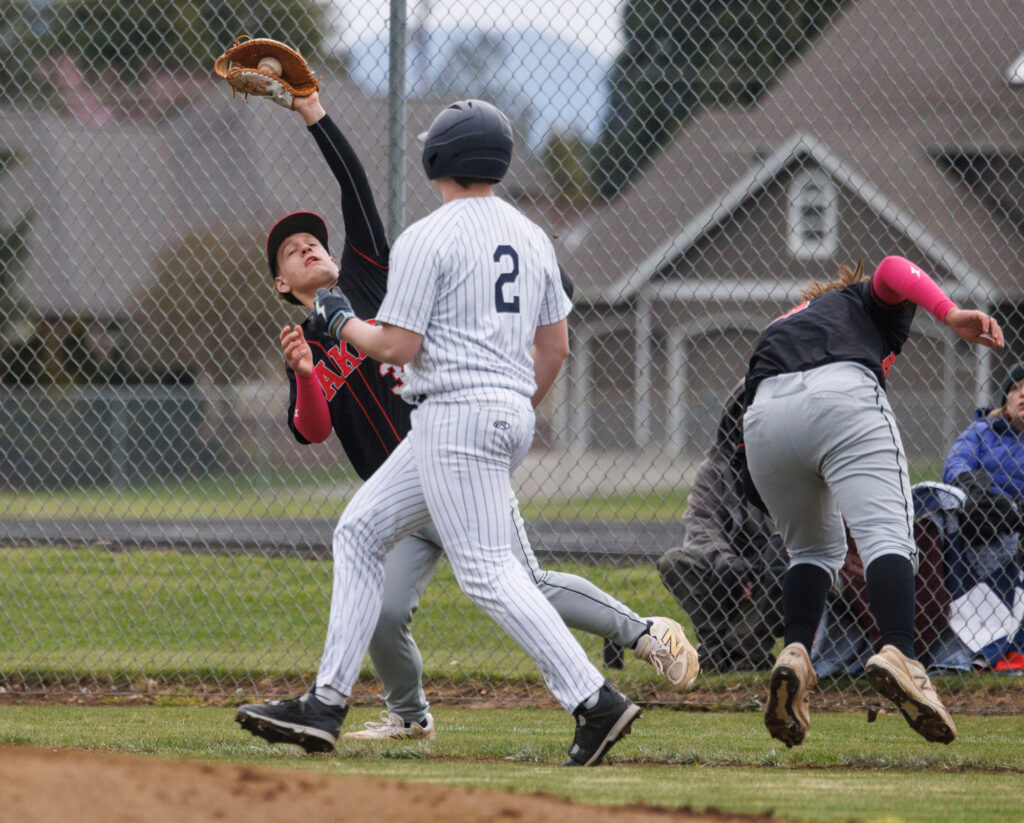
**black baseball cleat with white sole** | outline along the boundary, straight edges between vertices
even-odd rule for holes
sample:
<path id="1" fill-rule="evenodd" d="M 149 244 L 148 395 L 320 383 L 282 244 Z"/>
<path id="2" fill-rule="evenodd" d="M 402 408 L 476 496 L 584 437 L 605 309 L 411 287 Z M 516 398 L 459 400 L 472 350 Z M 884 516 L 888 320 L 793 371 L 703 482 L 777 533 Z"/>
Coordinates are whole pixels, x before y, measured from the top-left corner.
<path id="1" fill-rule="evenodd" d="M 236 710 L 235 721 L 252 734 L 271 743 L 287 743 L 300 746 L 308 753 L 320 752 L 327 753 L 334 751 L 342 724 L 347 713 L 347 706 L 333 706 L 323 703 L 315 697 L 315 688 L 297 698 L 285 700 L 276 700 L 261 704 L 244 704 Z"/>
<path id="2" fill-rule="evenodd" d="M 631 724 L 641 715 L 641 709 L 605 682 L 600 689 L 597 703 L 590 709 L 579 707 L 574 713 L 576 720 L 576 729 L 573 742 L 569 750 L 569 759 L 561 765 L 568 766 L 593 766 L 599 764 L 609 749 L 631 730 Z"/>

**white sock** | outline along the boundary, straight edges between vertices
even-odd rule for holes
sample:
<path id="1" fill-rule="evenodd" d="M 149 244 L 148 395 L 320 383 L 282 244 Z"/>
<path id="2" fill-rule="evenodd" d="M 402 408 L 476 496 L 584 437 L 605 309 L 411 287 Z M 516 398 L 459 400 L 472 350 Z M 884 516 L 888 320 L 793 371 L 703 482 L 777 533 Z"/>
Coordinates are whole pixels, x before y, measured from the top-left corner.
<path id="1" fill-rule="evenodd" d="M 582 707 L 584 710 L 593 708 L 597 703 L 599 699 L 600 690 L 593 693 L 588 699 L 583 702 Z"/>
<path id="2" fill-rule="evenodd" d="M 324 704 L 331 706 L 345 706 L 347 701 L 346 696 L 332 686 L 326 684 L 322 685 L 318 684 L 314 693 L 314 697 Z"/>

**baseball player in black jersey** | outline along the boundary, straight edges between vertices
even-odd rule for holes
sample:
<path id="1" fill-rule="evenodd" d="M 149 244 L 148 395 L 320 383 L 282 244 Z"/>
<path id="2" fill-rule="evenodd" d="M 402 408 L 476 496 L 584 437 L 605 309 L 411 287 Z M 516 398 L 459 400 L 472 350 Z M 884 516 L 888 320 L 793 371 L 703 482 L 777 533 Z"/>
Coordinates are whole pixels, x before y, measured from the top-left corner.
<path id="1" fill-rule="evenodd" d="M 300 326 L 285 327 L 279 334 L 290 387 L 288 424 L 299 443 L 323 442 L 334 431 L 359 476 L 367 480 L 409 432 L 412 407 L 400 397 L 403 370 L 367 358 L 352 346 L 324 333 L 311 316 Z M 306 211 L 287 215 L 272 228 L 267 240 L 267 259 L 275 287 L 285 301 L 311 308 L 318 288 L 339 285 L 360 317 L 375 317 L 386 291 L 389 253 L 388 242 L 362 166 L 348 142 L 314 95 L 294 100 L 293 108 L 301 114 L 340 186 L 345 233 L 339 264 L 330 257 L 326 225 L 318 215 Z M 387 708 L 379 721 L 344 736 L 358 739 L 434 738 L 436 731 L 421 684 L 422 660 L 408 627 L 411 617 L 442 553 L 440 538 L 432 524 L 395 544 L 385 560 L 383 607 L 368 651 L 383 685 Z M 584 579 L 574 575 L 541 570 L 527 540 L 515 497 L 509 501 L 514 554 L 568 625 L 603 636 L 631 649 L 679 689 L 691 688 L 699 670 L 696 653 L 677 622 L 667 617 L 643 618 Z M 307 716 L 310 700 L 339 704 L 342 697 L 323 684 L 295 702 L 241 706 L 235 719 L 252 732 L 271 740 L 297 743 L 310 751 L 333 749 L 340 721 L 329 715 L 297 720 L 292 714 Z"/>
<path id="2" fill-rule="evenodd" d="M 846 555 L 845 520 L 864 566 L 871 611 L 881 634 L 881 649 L 867 661 L 866 673 L 875 689 L 898 707 L 912 728 L 928 740 L 950 744 L 956 735 L 955 726 L 914 652 L 916 547 L 913 540 L 913 513 L 906 457 L 885 391 L 885 380 L 910 331 L 916 307 L 921 305 L 963 340 L 993 348 L 1003 346 L 1003 335 L 995 320 L 982 312 L 957 308 L 924 271 L 902 257 L 886 256 L 870 280 L 858 269 L 840 268 L 840 279 L 828 284 L 813 283 L 804 294 L 806 301 L 768 325 L 757 343 L 746 376 L 745 448 L 751 479 L 778 527 L 790 557 L 782 591 L 785 646 L 771 672 L 764 721 L 771 735 L 790 746 L 801 744 L 809 726 L 808 693 L 817 681 L 808 654 L 827 596 Z"/>

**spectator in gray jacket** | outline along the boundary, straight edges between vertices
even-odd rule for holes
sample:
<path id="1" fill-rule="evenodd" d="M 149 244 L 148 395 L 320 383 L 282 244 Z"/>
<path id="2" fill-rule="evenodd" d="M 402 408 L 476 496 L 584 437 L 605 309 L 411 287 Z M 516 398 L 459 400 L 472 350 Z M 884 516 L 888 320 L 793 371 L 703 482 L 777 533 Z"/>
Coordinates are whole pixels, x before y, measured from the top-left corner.
<path id="1" fill-rule="evenodd" d="M 781 581 L 788 564 L 784 546 L 769 515 L 752 504 L 744 490 L 742 442 L 743 394 L 742 385 L 729 397 L 719 424 L 716 440 L 697 471 L 682 522 L 687 530 L 682 545 L 667 550 L 657 563 L 663 581 L 692 620 L 699 643 L 700 660 L 703 671 L 728 671 L 740 669 L 769 669 L 775 661 L 771 651 L 782 632 Z"/>

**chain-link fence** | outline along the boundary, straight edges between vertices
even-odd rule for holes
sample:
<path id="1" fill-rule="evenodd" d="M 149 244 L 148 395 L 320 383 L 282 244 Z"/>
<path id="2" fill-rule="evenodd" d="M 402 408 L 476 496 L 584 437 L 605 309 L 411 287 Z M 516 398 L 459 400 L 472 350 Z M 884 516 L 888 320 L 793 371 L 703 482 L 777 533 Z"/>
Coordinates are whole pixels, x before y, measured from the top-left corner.
<path id="1" fill-rule="evenodd" d="M 887 254 L 901 254 L 927 270 L 959 304 L 993 312 L 1006 331 L 1006 351 L 978 352 L 922 311 L 889 380 L 919 512 L 918 653 L 945 674 L 938 683 L 963 709 L 994 710 L 1014 705 L 1024 603 L 1016 511 L 1003 503 L 1024 490 L 1023 408 L 1010 366 L 1020 357 L 1024 280 L 1024 18 L 1014 0 L 899 2 L 898 0 L 592 0 L 563 4 L 422 0 L 390 9 L 345 0 L 9 0 L 0 6 L 0 678 L 7 691 L 125 693 L 182 689 L 224 694 L 296 688 L 316 671 L 330 596 L 330 539 L 334 521 L 360 482 L 335 439 L 300 446 L 287 427 L 289 395 L 278 334 L 304 313 L 279 301 L 264 256 L 268 227 L 287 212 L 323 213 L 338 249 L 344 232 L 338 185 L 296 113 L 260 101 L 235 98 L 214 80 L 213 58 L 239 34 L 272 37 L 300 47 L 321 79 L 320 98 L 365 166 L 391 235 L 436 206 L 414 138 L 446 103 L 461 97 L 489 98 L 514 122 L 516 157 L 501 191 L 554 237 L 561 264 L 575 286 L 571 358 L 538 413 L 537 438 L 524 465 L 513 476 L 534 549 L 546 567 L 583 575 L 642 615 L 669 614 L 697 632 L 705 672 L 687 699 L 626 652 L 624 669 L 611 676 L 649 699 L 753 706 L 777 646 L 784 551 L 772 528 L 735 493 L 728 406 L 757 338 L 770 320 L 797 303 L 808 280 L 830 280 L 840 264 L 864 259 L 867 273 Z M 533 664 L 460 593 L 443 563 L 426 591 L 412 625 L 423 654 L 428 695 L 543 694 Z M 814 651 L 836 703 L 859 703 L 868 694 L 857 675 L 877 632 L 866 607 L 862 572 L 852 554 L 831 597 Z M 595 658 L 621 666 L 620 648 L 599 638 L 580 635 Z M 974 489 L 936 487 L 953 469 L 978 471 Z M 334 361 L 335 390 L 359 375 Z"/>

